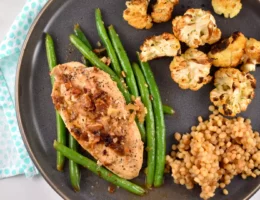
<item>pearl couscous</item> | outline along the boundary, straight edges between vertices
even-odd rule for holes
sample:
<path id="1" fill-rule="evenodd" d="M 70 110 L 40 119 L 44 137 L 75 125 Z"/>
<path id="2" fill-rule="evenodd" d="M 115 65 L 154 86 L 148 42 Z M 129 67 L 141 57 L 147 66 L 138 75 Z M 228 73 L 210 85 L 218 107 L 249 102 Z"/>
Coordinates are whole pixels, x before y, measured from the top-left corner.
<path id="1" fill-rule="evenodd" d="M 230 183 L 234 176 L 241 174 L 242 178 L 245 179 L 250 176 L 254 178 L 260 175 L 260 137 L 258 132 L 252 130 L 251 121 L 241 117 L 230 119 L 226 118 L 213 111 L 216 111 L 213 106 L 210 106 L 209 110 L 215 113 L 210 115 L 209 120 L 203 121 L 202 117 L 198 117 L 199 125 L 197 126 L 193 126 L 191 133 L 182 135 L 179 133 L 175 133 L 175 139 L 180 143 L 177 145 L 172 145 L 172 152 L 166 158 L 168 166 L 166 167 L 171 168 L 173 178 L 175 183 L 185 185 L 187 189 L 192 189 L 196 183 L 201 186 L 202 191 L 200 197 L 204 199 L 208 199 L 214 196 L 215 190 L 219 187 L 223 189 L 223 193 L 227 196 L 228 192 L 225 188 Z"/>

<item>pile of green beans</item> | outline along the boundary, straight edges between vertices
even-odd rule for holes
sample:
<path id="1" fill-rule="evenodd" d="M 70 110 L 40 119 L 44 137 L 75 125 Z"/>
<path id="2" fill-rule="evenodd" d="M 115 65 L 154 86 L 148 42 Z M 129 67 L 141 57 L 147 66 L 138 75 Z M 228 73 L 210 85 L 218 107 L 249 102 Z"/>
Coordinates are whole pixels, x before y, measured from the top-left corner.
<path id="1" fill-rule="evenodd" d="M 50 72 L 57 64 L 57 61 L 55 52 L 54 43 L 52 38 L 47 32 L 45 40 L 46 51 L 49 68 Z M 79 191 L 80 189 L 80 173 L 77 164 L 75 163 L 71 160 L 69 160 L 70 177 L 71 183 L 72 186 L 75 191 Z M 57 133 L 57 140 L 60 144 L 65 145 L 66 143 L 66 130 L 65 125 L 61 117 L 57 111 L 56 112 Z M 64 155 L 60 152 L 57 151 L 57 159 L 56 163 L 58 171 L 63 171 L 64 163 L 65 163 L 65 159 Z M 69 147 L 76 151 L 77 148 L 77 142 L 70 134 L 69 139 Z M 54 82 L 54 81 L 53 77 L 51 77 L 52 86 Z"/>
<path id="2" fill-rule="evenodd" d="M 138 54 L 138 59 L 141 67 L 136 63 L 131 64 L 120 38 L 115 29 L 112 25 L 108 27 L 108 33 L 105 27 L 102 17 L 100 9 L 95 9 L 95 17 L 98 34 L 107 51 L 108 55 L 111 60 L 112 69 L 103 63 L 94 52 L 90 43 L 78 24 L 74 25 L 74 33 L 69 37 L 72 44 L 81 52 L 85 59 L 85 62 L 95 66 L 109 74 L 112 80 L 116 82 L 119 89 L 122 93 L 127 103 L 132 103 L 131 95 L 138 98 L 141 94 L 141 99 L 147 110 L 147 114 L 145 118 L 146 127 L 136 119 L 136 123 L 138 127 L 143 141 L 146 142 L 147 159 L 146 178 L 146 187 L 150 188 L 153 186 L 158 187 L 162 185 L 165 162 L 166 143 L 165 138 L 165 127 L 163 114 L 174 114 L 174 110 L 170 107 L 162 104 L 160 94 L 152 72 L 148 63 L 141 62 Z M 83 156 L 76 152 L 78 143 L 70 134 L 69 139 L 69 148 L 65 146 L 66 140 L 66 129 L 62 119 L 56 110 L 57 126 L 57 141 L 54 142 L 54 147 L 57 151 L 57 169 L 62 170 L 66 156 L 69 160 L 70 178 L 73 189 L 76 191 L 80 191 L 80 172 L 77 164 L 85 167 L 102 178 L 135 194 L 139 195 L 143 195 L 147 192 L 143 188 L 117 176 L 106 169 L 99 166 L 93 161 Z M 57 65 L 53 41 L 50 35 L 46 34 L 46 44 L 47 56 L 50 70 Z M 124 85 L 123 77 L 126 80 L 127 88 Z"/>
<path id="3" fill-rule="evenodd" d="M 69 159 L 80 165 L 81 165 L 105 180 L 112 183 L 133 193 L 137 195 L 144 195 L 146 192 L 143 188 L 131 182 L 117 176 L 106 169 L 97 165 L 97 163 L 86 157 L 85 157 L 60 143 L 56 141 L 54 141 L 54 147 L 57 151 L 61 153 Z"/>

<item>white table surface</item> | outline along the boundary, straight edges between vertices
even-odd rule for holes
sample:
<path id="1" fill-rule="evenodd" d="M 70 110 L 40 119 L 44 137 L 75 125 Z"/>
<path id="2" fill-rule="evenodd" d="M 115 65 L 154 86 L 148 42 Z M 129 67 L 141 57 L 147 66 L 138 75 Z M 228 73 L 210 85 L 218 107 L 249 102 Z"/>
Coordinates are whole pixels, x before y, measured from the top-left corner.
<path id="1" fill-rule="evenodd" d="M 13 200 L 17 199 L 22 200 L 35 200 L 33 199 L 42 200 L 60 200 L 61 198 L 48 184 L 40 175 L 33 178 L 28 179 L 23 176 L 18 176 L 0 180 L 0 200 Z M 0 0 L 0 42 L 8 30 L 11 24 L 19 12 L 26 1 L 27 0 Z M 260 190 L 250 199 L 253 200 L 260 200 Z"/>

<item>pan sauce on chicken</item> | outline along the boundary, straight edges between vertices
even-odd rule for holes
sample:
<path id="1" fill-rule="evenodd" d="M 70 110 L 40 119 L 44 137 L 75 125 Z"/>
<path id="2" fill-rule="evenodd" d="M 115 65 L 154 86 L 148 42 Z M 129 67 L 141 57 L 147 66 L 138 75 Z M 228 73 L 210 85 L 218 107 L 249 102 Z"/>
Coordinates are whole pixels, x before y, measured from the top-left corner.
<path id="1" fill-rule="evenodd" d="M 55 80 L 52 95 L 53 102 L 65 123 L 70 133 L 79 143 L 87 151 L 101 164 L 119 176 L 126 179 L 131 179 L 139 175 L 143 160 L 143 144 L 141 140 L 140 134 L 135 122 L 129 120 L 130 113 L 126 108 L 126 103 L 124 98 L 115 83 L 108 74 L 94 67 L 86 68 L 83 64 L 76 62 L 72 62 L 60 65 L 54 68 L 51 73 Z"/>

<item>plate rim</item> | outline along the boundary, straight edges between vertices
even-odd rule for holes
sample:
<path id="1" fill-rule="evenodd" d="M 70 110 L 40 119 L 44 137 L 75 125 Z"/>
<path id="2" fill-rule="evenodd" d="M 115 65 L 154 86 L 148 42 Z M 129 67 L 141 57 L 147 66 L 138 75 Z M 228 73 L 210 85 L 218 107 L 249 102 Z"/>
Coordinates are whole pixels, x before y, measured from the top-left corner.
<path id="1" fill-rule="evenodd" d="M 27 47 L 27 45 L 30 39 L 36 25 L 44 13 L 51 5 L 54 1 L 55 0 L 48 0 L 36 17 L 31 25 L 31 26 L 28 32 L 21 49 L 17 66 L 15 84 L 15 104 L 16 116 L 20 133 L 26 149 L 29 155 L 35 166 L 38 170 L 42 176 L 51 187 L 60 197 L 64 199 L 69 200 L 70 198 L 56 186 L 49 176 L 45 173 L 45 171 L 41 166 L 38 161 L 38 160 L 33 152 L 33 150 L 27 139 L 27 134 L 26 134 L 22 123 L 22 119 L 20 109 L 19 99 L 21 98 L 19 97 L 20 91 L 19 86 L 20 78 L 20 74 L 25 51 Z M 248 200 L 258 191 L 260 191 L 260 182 L 257 187 L 256 187 L 245 197 L 241 200 Z"/>

